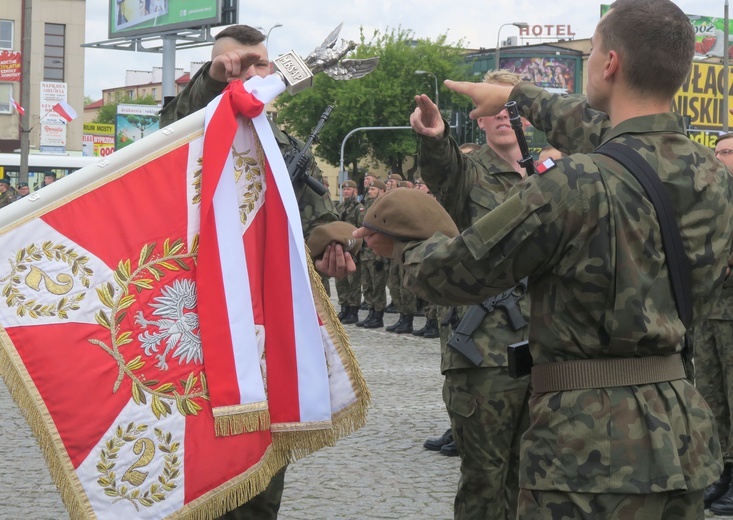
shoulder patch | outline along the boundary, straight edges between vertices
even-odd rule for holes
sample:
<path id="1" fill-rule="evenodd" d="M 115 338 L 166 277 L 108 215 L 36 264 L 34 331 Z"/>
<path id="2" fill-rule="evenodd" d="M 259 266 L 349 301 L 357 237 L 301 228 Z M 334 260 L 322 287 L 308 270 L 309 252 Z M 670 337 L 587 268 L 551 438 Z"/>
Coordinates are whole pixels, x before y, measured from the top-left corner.
<path id="1" fill-rule="evenodd" d="M 537 165 L 536 170 L 537 174 L 541 175 L 545 173 L 556 166 L 555 160 L 549 158 Z"/>

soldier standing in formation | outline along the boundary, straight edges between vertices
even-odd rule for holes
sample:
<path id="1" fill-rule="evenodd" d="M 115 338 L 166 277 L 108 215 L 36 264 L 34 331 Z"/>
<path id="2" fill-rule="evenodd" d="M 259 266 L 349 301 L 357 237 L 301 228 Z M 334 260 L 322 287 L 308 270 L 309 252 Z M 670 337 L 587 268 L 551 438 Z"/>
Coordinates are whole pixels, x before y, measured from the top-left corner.
<path id="1" fill-rule="evenodd" d="M 383 258 L 379 257 L 364 243 L 359 254 L 363 296 L 369 311 L 367 316 L 362 320 L 357 322 L 356 326 L 367 328 L 380 328 L 384 326 L 383 319 L 386 302 L 387 263 Z M 386 185 L 375 176 L 371 175 L 372 179 L 368 185 L 364 206 L 367 211 L 377 198 L 385 193 Z"/>
<path id="2" fill-rule="evenodd" d="M 516 379 L 509 374 L 506 346 L 528 339 L 529 302 L 521 288 L 512 304 L 520 310 L 524 322 L 514 323 L 505 309 L 494 306 L 470 335 L 481 354 L 482 365 L 478 367 L 464 356 L 446 345 L 453 330 L 446 325 L 441 332 L 441 371 L 445 376 L 443 395 L 452 426 L 452 441 L 461 457 L 461 474 L 454 506 L 455 519 L 515 519 L 518 491 L 518 466 L 521 436 L 528 424 L 529 376 Z M 410 119 L 411 125 L 418 135 L 420 141 L 418 161 L 423 180 L 460 229 L 465 229 L 505 201 L 507 192 L 527 174 L 519 163 L 523 156 L 505 109 L 494 117 L 482 117 L 477 120 L 478 126 L 485 132 L 486 144 L 473 152 L 463 153 L 457 142 L 451 137 L 449 123 L 442 118 L 437 106 L 426 95 L 416 96 L 417 106 Z M 519 75 L 501 70 L 487 73 L 483 82 L 511 86 L 520 83 Z M 454 308 L 446 307 L 445 312 L 454 312 L 453 329 L 466 315 L 470 307 Z M 427 449 L 441 443 L 436 439 L 426 441 Z M 444 451 L 451 450 L 449 442 Z M 440 438 L 449 441 L 445 434 Z"/>
<path id="3" fill-rule="evenodd" d="M 412 334 L 416 336 L 420 336 L 426 338 L 437 338 L 440 336 L 438 324 L 438 307 L 435 303 L 427 302 L 423 301 L 423 307 L 426 320 L 425 325 L 420 329 L 414 330 Z M 434 197 L 427 186 L 419 175 L 415 177 L 414 188 L 425 192 Z M 442 447 L 442 443 L 438 448 L 439 449 Z M 457 455 L 457 451 L 455 451 L 455 455 Z"/>
<path id="4" fill-rule="evenodd" d="M 392 305 L 395 311 L 399 313 L 399 318 L 397 322 L 385 328 L 386 331 L 399 334 L 412 333 L 414 317 L 417 309 L 417 298 L 414 293 L 404 288 L 402 284 L 402 268 L 394 262 L 390 262 L 389 267 L 387 286 L 389 290 Z M 387 185 L 387 192 L 396 189 L 401 189 L 400 184 L 405 182 L 399 173 L 391 173 Z"/>
<path id="5" fill-rule="evenodd" d="M 0 208 L 7 206 L 15 200 L 15 193 L 9 182 L 8 178 L 0 178 Z"/>
<path id="6" fill-rule="evenodd" d="M 344 324 L 354 324 L 359 321 L 358 313 L 361 302 L 361 271 L 357 264 L 357 270 L 345 277 L 335 281 L 339 304 L 341 308 L 338 318 Z M 363 205 L 357 200 L 357 184 L 352 180 L 348 180 L 341 184 L 343 201 L 337 205 L 336 209 L 340 220 L 353 225 L 357 228 L 361 226 L 365 210 Z"/>
<path id="7" fill-rule="evenodd" d="M 723 457 L 724 467 L 720 479 L 706 489 L 703 504 L 715 514 L 728 516 L 733 515 L 733 432 L 732 424 L 733 412 L 733 276 L 728 276 L 725 281 L 720 298 L 715 302 L 707 319 L 695 327 L 694 336 L 696 385 L 715 415 Z M 719 137 L 715 147 L 715 155 L 726 167 L 729 172 L 733 172 L 733 134 L 728 133 Z"/>
<path id="8" fill-rule="evenodd" d="M 676 222 L 681 240 L 681 265 L 689 264 L 691 295 L 692 325 L 703 321 L 720 292 L 727 273 L 733 233 L 733 180 L 710 149 L 688 138 L 682 117 L 670 111 L 672 100 L 688 76 L 695 51 L 695 32 L 686 14 L 670 0 L 617 0 L 601 19 L 591 40 L 592 50 L 588 60 L 588 97 L 555 95 L 524 82 L 511 89 L 498 85 L 446 82 L 447 87 L 471 96 L 477 107 L 471 116 L 498 115 L 508 98 L 562 152 L 571 154 L 552 167 L 519 183 L 504 202 L 453 239 L 437 234 L 427 240 L 404 243 L 362 226 L 354 236 L 365 237 L 374 251 L 406 265 L 407 283 L 427 299 L 442 303 L 473 303 L 503 291 L 528 275 L 532 301 L 529 345 L 533 359 L 529 427 L 522 438 L 518 516 L 523 520 L 558 518 L 649 519 L 702 519 L 704 490 L 718 478 L 723 468 L 714 415 L 686 374 L 687 330 L 669 279 L 676 256 L 665 254 L 659 214 L 632 172 L 610 157 L 592 152 L 603 143 L 636 151 L 657 175 L 678 214 L 663 222 Z M 387 200 L 400 208 L 399 191 Z"/>

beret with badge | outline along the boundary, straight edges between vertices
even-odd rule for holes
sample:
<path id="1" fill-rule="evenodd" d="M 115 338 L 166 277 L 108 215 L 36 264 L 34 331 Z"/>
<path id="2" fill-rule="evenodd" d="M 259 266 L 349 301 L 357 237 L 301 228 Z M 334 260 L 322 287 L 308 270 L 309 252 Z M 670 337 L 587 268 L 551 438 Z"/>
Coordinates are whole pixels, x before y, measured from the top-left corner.
<path id="1" fill-rule="evenodd" d="M 351 180 L 346 180 L 348 181 L 343 182 L 341 186 L 343 188 L 357 188 L 357 185 L 355 181 Z"/>
<path id="2" fill-rule="evenodd" d="M 386 189 L 386 184 L 382 181 L 378 179 L 374 179 L 376 180 L 372 180 L 369 184 L 369 187 L 375 187 L 379 189 L 384 190 Z"/>
<path id="3" fill-rule="evenodd" d="M 306 243 L 312 258 L 316 259 L 321 257 L 330 243 L 335 242 L 343 246 L 344 252 L 349 252 L 354 257 L 359 251 L 362 245 L 363 239 L 353 237 L 353 232 L 357 229 L 353 225 L 342 221 L 336 221 L 318 226 L 312 231 Z"/>
<path id="4" fill-rule="evenodd" d="M 397 173 L 393 173 L 389 175 L 388 179 L 393 180 L 401 181 L 404 180 L 402 176 L 403 175 L 401 175 Z"/>
<path id="5" fill-rule="evenodd" d="M 459 230 L 445 209 L 432 197 L 421 190 L 407 189 L 401 189 L 391 191 L 378 198 L 369 208 L 363 220 L 363 226 L 401 241 L 424 240 L 439 232 L 451 238 L 459 235 Z"/>

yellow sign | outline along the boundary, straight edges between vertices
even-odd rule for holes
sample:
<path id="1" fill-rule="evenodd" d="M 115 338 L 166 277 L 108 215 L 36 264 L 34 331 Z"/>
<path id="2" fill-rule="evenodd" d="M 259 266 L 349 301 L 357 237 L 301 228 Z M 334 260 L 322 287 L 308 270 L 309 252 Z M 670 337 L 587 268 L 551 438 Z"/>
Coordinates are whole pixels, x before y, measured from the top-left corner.
<path id="1" fill-rule="evenodd" d="M 687 81 L 676 95 L 673 101 L 672 110 L 681 115 L 690 117 L 690 123 L 693 128 L 704 130 L 717 130 L 722 131 L 723 125 L 723 100 L 724 82 L 723 69 L 721 65 L 702 63 L 693 63 L 691 73 Z M 729 96 L 733 85 L 733 76 L 729 70 Z M 733 119 L 727 114 L 729 125 L 733 126 Z"/>

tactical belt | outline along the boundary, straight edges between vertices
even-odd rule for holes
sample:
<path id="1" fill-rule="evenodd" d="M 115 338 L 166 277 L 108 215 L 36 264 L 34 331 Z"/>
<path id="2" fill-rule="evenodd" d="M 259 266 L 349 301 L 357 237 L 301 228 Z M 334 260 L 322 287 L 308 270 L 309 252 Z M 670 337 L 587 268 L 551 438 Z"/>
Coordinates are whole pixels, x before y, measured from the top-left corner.
<path id="1" fill-rule="evenodd" d="M 543 393 L 608 387 L 635 386 L 676 380 L 686 378 L 684 363 L 680 354 L 665 356 L 655 356 L 631 358 L 614 358 L 570 361 L 536 365 L 532 367 L 531 378 L 534 393 Z"/>

